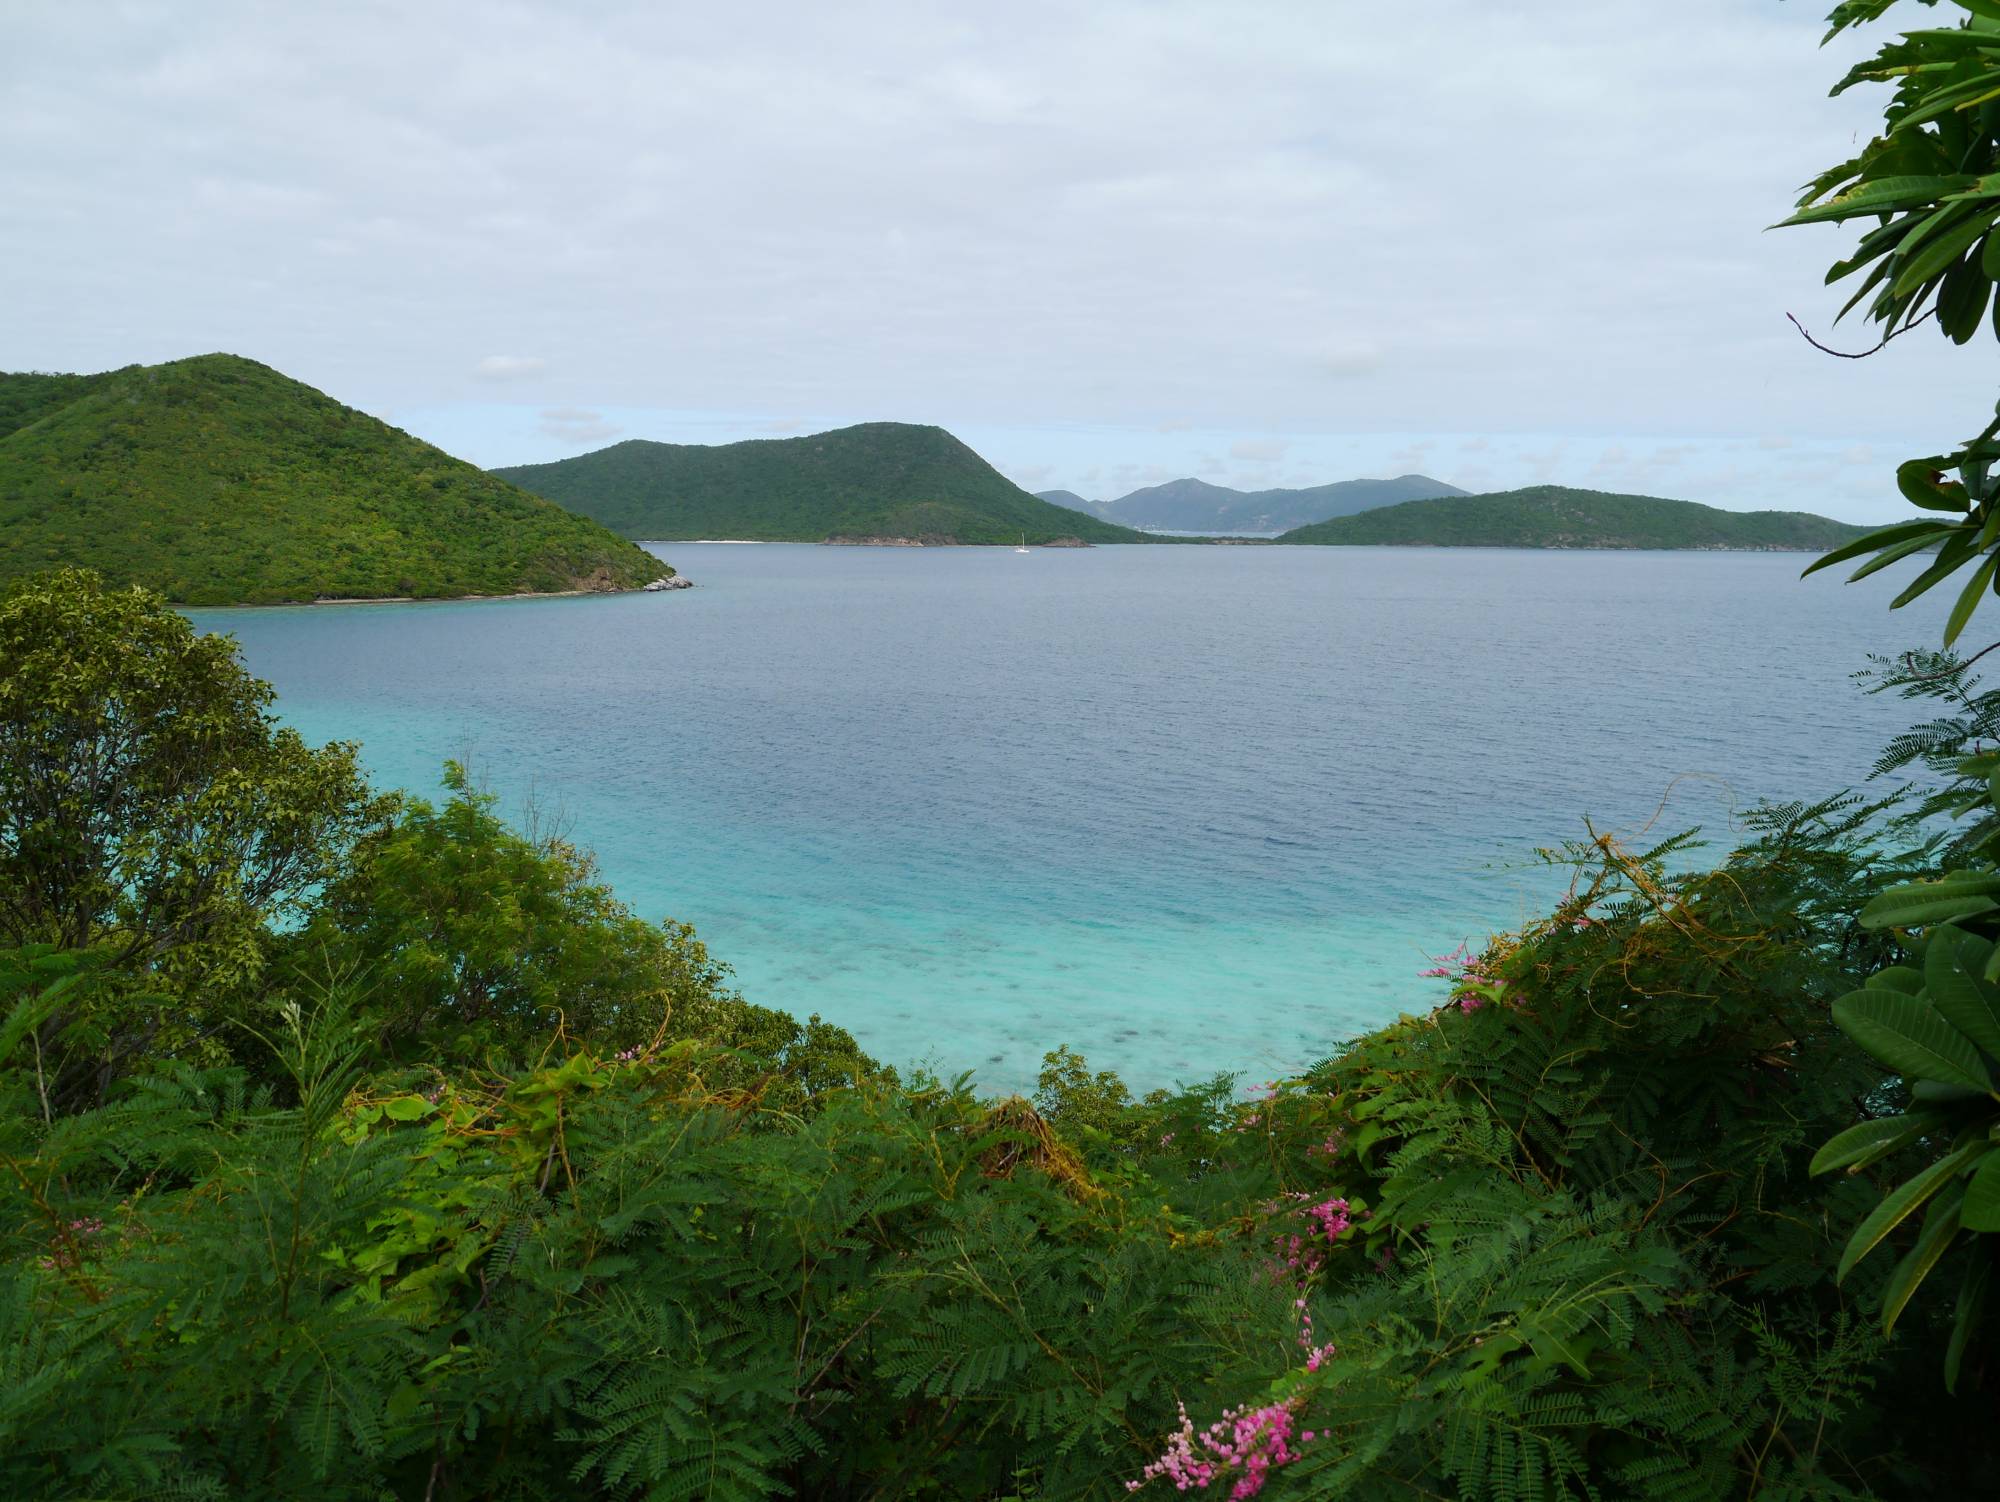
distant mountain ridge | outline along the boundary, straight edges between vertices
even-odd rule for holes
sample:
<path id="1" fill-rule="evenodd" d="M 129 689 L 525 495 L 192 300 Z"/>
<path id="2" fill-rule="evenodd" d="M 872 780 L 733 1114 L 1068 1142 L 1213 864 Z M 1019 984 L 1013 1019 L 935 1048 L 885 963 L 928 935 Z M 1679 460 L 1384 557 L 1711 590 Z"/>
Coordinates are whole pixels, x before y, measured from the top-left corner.
<path id="1" fill-rule="evenodd" d="M 1189 477 L 1135 490 L 1113 501 L 1092 503 L 1069 491 L 1041 491 L 1040 498 L 1134 528 L 1203 533 L 1279 533 L 1315 522 L 1409 500 L 1462 495 L 1465 491 L 1427 476 L 1410 474 L 1388 479 L 1352 479 L 1310 487 L 1241 491 Z"/>
<path id="2" fill-rule="evenodd" d="M 1044 501 L 1015 486 L 955 436 L 935 427 L 878 421 L 795 438 L 749 440 L 721 445 L 684 445 L 633 439 L 568 460 L 496 469 L 494 474 L 631 537 L 654 540 L 879 541 L 973 544 L 1142 541 L 1137 532 Z"/>
<path id="3" fill-rule="evenodd" d="M 1095 515 L 1102 509 L 1099 503 L 1092 502 L 1072 491 L 1059 489 L 1033 493 L 1040 499 L 1045 500 L 1053 504 Z"/>
<path id="4" fill-rule="evenodd" d="M 1286 544 L 1618 549 L 1819 551 L 1836 547 L 1870 529 L 1808 513 L 1783 511 L 1734 512 L 1686 501 L 1542 485 L 1504 492 L 1405 502 L 1296 529 L 1277 539 Z"/>
<path id="5" fill-rule="evenodd" d="M 0 578 L 67 563 L 94 568 L 115 584 L 140 583 L 189 604 L 270 603 L 332 598 L 447 597 L 633 588 L 674 572 L 628 541 L 255 361 L 224 353 L 90 375 L 0 374 Z"/>

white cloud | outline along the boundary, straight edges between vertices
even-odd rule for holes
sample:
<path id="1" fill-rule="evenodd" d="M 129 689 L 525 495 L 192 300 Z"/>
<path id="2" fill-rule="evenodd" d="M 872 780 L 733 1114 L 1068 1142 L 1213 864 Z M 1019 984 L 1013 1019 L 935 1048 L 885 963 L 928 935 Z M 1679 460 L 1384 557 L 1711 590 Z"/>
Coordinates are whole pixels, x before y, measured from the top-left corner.
<path id="1" fill-rule="evenodd" d="M 538 430 L 542 435 L 576 446 L 602 443 L 618 436 L 622 429 L 605 421 L 600 412 L 579 408 L 552 408 L 541 411 Z"/>
<path id="2" fill-rule="evenodd" d="M 1410 429 L 1497 436 L 1487 466 L 1514 484 L 1527 472 L 1510 452 L 1574 433 L 1579 465 L 1617 433 L 1742 447 L 1781 432 L 1802 451 L 1864 438 L 1881 459 L 1944 449 L 1976 424 L 1975 357 L 1922 329 L 1869 362 L 1819 356 L 1783 322 L 1786 310 L 1850 348 L 1871 342 L 1862 327 L 1829 327 L 1844 292 L 1821 277 L 1852 236 L 1830 230 L 1766 232 L 1805 181 L 1873 131 L 1881 90 L 1826 94 L 1869 37 L 1818 46 L 1822 6 L 1695 0 L 1662 6 L 1547 0 L 1525 10 L 1466 0 L 1400 7 L 1273 0 L 1254 6 L 1024 0 L 991 15 L 900 0 L 838 7 L 772 0 L 722 7 L 569 6 L 550 0 L 274 6 L 252 0 L 191 6 L 12 6 L 0 60 L 0 274 L 9 290 L 0 340 L 15 367 L 93 370 L 217 349 L 244 351 L 364 409 L 451 414 L 467 458 L 506 463 L 531 424 L 495 387 L 638 426 L 638 411 L 729 418 L 736 437 L 800 412 L 1010 428 L 1083 463 L 1181 475 L 1234 432 L 1272 435 L 1296 469 L 1309 441 L 1363 434 L 1353 473 L 1375 468 Z M 1786 499 L 1809 503 L 1803 465 L 1784 466 Z M 1507 170 L 1465 170 L 1465 142 Z"/>
<path id="3" fill-rule="evenodd" d="M 1337 343 L 1314 356 L 1310 363 L 1320 375 L 1337 380 L 1346 380 L 1376 373 L 1384 364 L 1384 357 L 1380 349 L 1369 343 L 1341 344 Z"/>
<path id="4" fill-rule="evenodd" d="M 1260 463 L 1270 463 L 1282 460 L 1290 446 L 1286 441 L 1275 439 L 1248 439 L 1232 442 L 1228 453 L 1232 459 Z"/>
<path id="5" fill-rule="evenodd" d="M 538 375 L 546 368 L 546 362 L 538 357 L 503 354 L 488 355 L 479 361 L 474 373 L 483 380 L 512 380 Z"/>

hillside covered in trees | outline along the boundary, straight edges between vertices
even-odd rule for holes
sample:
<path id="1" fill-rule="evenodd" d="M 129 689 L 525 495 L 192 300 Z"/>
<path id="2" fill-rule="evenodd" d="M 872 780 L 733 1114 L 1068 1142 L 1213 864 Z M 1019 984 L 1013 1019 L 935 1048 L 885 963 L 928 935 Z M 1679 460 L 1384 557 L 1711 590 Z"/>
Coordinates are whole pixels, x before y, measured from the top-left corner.
<path id="1" fill-rule="evenodd" d="M 1387 479 L 1353 479 L 1306 487 L 1242 491 L 1189 477 L 1139 489 L 1111 501 L 1092 503 L 1068 491 L 1041 492 L 1040 497 L 1122 525 L 1194 533 L 1274 533 L 1407 500 L 1464 494 L 1456 487 L 1423 475 L 1409 474 Z"/>
<path id="2" fill-rule="evenodd" d="M 880 421 L 797 438 L 751 440 L 709 447 L 631 440 L 568 460 L 498 469 L 494 473 L 634 539 L 802 541 L 901 539 L 941 544 L 1049 543 L 1069 538 L 1091 543 L 1142 541 L 1141 534 L 1039 499 L 1014 485 L 952 434 L 934 427 Z"/>
<path id="3" fill-rule="evenodd" d="M 672 572 L 640 547 L 252 360 L 218 354 L 91 375 L 0 374 L 0 579 L 63 564 L 87 565 L 112 581 L 144 584 L 189 604 L 268 603 L 326 598 L 441 597 L 631 588 Z"/>
<path id="4" fill-rule="evenodd" d="M 1782 550 L 1822 551 L 1859 537 L 1868 529 L 1803 512 L 1735 512 L 1683 501 L 1543 485 L 1505 492 L 1411 501 L 1333 519 L 1285 533 L 1278 541 L 1291 544 L 1618 549 Z"/>

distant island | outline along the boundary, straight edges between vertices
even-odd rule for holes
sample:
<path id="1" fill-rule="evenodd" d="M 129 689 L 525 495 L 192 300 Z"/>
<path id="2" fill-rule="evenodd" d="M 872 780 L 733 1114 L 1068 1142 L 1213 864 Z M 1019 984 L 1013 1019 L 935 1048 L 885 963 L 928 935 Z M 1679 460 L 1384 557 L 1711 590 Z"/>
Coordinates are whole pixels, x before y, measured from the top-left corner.
<path id="1" fill-rule="evenodd" d="M 1684 501 L 1545 485 L 1504 492 L 1405 502 L 1292 530 L 1276 540 L 1286 544 L 1489 547 L 1548 549 L 1614 549 L 1819 551 L 1836 547 L 1870 529 L 1808 513 L 1787 511 L 1736 512 Z"/>
<path id="2" fill-rule="evenodd" d="M 658 540 L 741 540 L 935 545 L 1027 543 L 1049 545 L 1146 541 L 1140 533 L 1039 499 L 1011 483 L 964 443 L 939 427 L 876 421 L 804 437 L 750 440 L 720 445 L 684 445 L 634 439 L 563 461 L 496 469 L 495 475 L 600 523 L 627 538 Z"/>
<path id="3" fill-rule="evenodd" d="M 213 354 L 93 375 L 0 374 L 0 579 L 70 563 L 94 569 L 114 584 L 143 583 L 179 603 L 202 605 L 620 591 L 672 576 L 673 570 L 627 540 L 250 359 Z"/>
<path id="4" fill-rule="evenodd" d="M 1389 479 L 1350 479 L 1305 488 L 1240 491 L 1188 477 L 1130 492 L 1114 501 L 1092 502 L 1067 489 L 1039 492 L 1041 499 L 1128 527 L 1194 533 L 1279 533 L 1328 519 L 1414 499 L 1464 495 L 1464 490 L 1423 475 L 1409 474 Z"/>

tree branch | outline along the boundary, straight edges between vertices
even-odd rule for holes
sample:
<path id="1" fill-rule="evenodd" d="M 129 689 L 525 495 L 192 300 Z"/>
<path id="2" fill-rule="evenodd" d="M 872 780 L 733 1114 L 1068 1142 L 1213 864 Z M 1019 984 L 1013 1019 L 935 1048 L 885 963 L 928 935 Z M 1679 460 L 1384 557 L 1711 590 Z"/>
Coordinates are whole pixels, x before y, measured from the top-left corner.
<path id="1" fill-rule="evenodd" d="M 1951 677 L 1961 673 L 1982 657 L 2000 648 L 2000 642 L 1995 642 L 1969 657 L 1954 663 L 1944 669 L 1935 672 L 1919 674 L 1908 670 L 1914 666 L 1915 652 L 1904 653 L 1906 673 L 1900 682 L 1920 682 Z"/>
<path id="2" fill-rule="evenodd" d="M 1884 335 L 1880 342 L 1872 348 L 1858 352 L 1846 352 L 1835 349 L 1821 343 L 1812 336 L 1795 316 L 1788 311 L 1785 315 L 1806 341 L 1821 352 L 1840 358 L 1852 360 L 1864 359 L 1877 353 L 1894 339 L 1916 327 L 1934 314 L 1936 310 L 1934 306 L 1917 317 Z"/>

